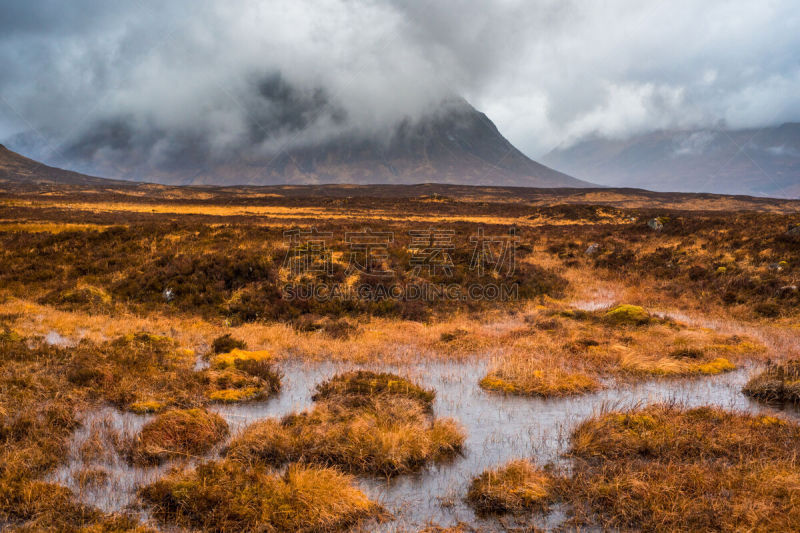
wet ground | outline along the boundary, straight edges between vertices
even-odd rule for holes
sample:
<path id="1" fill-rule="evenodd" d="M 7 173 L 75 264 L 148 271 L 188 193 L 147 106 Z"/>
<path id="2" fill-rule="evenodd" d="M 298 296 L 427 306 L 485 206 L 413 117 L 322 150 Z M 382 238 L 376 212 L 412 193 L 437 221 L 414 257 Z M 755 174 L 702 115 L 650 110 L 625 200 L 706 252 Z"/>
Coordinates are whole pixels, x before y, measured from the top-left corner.
<path id="1" fill-rule="evenodd" d="M 774 413 L 776 409 L 749 400 L 739 391 L 754 369 L 746 368 L 718 376 L 690 379 L 652 381 L 633 385 L 610 386 L 596 393 L 561 399 L 545 399 L 513 397 L 482 391 L 477 384 L 487 371 L 484 358 L 470 362 L 425 362 L 399 367 L 381 365 L 323 364 L 319 365 L 293 364 L 283 366 L 283 393 L 267 401 L 233 406 L 212 407 L 227 420 L 234 435 L 245 426 L 262 418 L 279 416 L 309 407 L 314 386 L 338 372 L 356 368 L 388 370 L 404 375 L 437 392 L 434 408 L 436 416 L 456 418 L 464 427 L 467 435 L 464 455 L 449 463 L 431 467 L 417 474 L 389 480 L 358 478 L 363 490 L 394 513 L 395 520 L 369 530 L 412 531 L 432 522 L 447 526 L 462 521 L 492 530 L 500 528 L 499 522 L 479 520 L 463 501 L 470 480 L 487 468 L 497 466 L 516 458 L 528 457 L 540 464 L 551 463 L 565 465 L 562 455 L 567 449 L 570 432 L 583 420 L 605 409 L 621 408 L 656 402 L 677 402 L 686 406 L 715 405 L 730 409 Z M 81 488 L 74 475 L 83 466 L 78 451 L 84 443 L 107 427 L 130 435 L 137 431 L 149 417 L 119 413 L 111 408 L 88 414 L 84 425 L 75 435 L 68 463 L 51 477 L 80 494 L 83 500 L 106 510 L 118 510 L 134 503 L 136 488 L 160 477 L 169 465 L 153 468 L 130 467 L 114 452 L 94 463 L 110 472 L 109 480 L 93 488 Z M 551 528 L 563 520 L 563 512 L 557 510 L 539 521 L 539 527 Z M 785 410 L 783 416 L 800 419 L 796 411 Z"/>

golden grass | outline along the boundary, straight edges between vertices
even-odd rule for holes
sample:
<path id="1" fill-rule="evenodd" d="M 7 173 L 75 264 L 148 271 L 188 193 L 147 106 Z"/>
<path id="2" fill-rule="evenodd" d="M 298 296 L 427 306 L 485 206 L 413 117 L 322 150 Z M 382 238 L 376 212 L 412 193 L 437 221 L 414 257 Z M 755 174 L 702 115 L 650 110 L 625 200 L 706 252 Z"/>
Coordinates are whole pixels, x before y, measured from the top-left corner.
<path id="1" fill-rule="evenodd" d="M 565 495 L 574 507 L 578 524 L 597 524 L 604 528 L 658 531 L 788 531 L 800 529 L 800 454 L 800 426 L 776 417 L 727 412 L 713 407 L 686 409 L 668 405 L 657 405 L 628 411 L 606 413 L 585 422 L 573 432 L 571 454 L 575 462 Z"/>
<path id="2" fill-rule="evenodd" d="M 596 378 L 581 372 L 575 372 L 557 367 L 551 367 L 540 370 L 535 367 L 536 363 L 524 360 L 513 360 L 513 362 L 506 361 L 504 365 L 498 370 L 490 373 L 479 382 L 480 386 L 487 390 L 517 395 L 549 397 L 556 397 L 580 394 L 597 390 L 601 388 L 601 384 Z"/>
<path id="3" fill-rule="evenodd" d="M 363 370 L 359 370 L 337 375 L 316 387 L 316 391 L 312 399 L 316 401 L 335 399 L 339 400 L 343 397 L 360 402 L 378 396 L 388 396 L 405 398 L 419 402 L 423 407 L 430 409 L 435 396 L 435 391 L 425 389 L 415 384 L 406 378 L 389 373 L 379 373 Z"/>
<path id="4" fill-rule="evenodd" d="M 222 369 L 235 367 L 238 361 L 269 361 L 273 359 L 273 354 L 268 350 L 249 351 L 237 348 L 235 348 L 229 352 L 218 354 L 213 357 L 211 362 L 213 367 Z"/>
<path id="5" fill-rule="evenodd" d="M 129 445 L 129 456 L 133 462 L 139 464 L 158 463 L 168 458 L 179 457 L 185 458 L 202 456 L 228 435 L 228 425 L 220 416 L 202 409 L 195 408 L 184 410 L 173 410 L 160 414 L 153 420 L 147 423 Z"/>
<path id="6" fill-rule="evenodd" d="M 89 231 L 94 230 L 99 231 L 110 227 L 105 225 L 50 222 L 6 222 L 4 221 L 0 223 L 0 232 L 17 232 L 40 233 L 44 232 L 56 234 L 67 231 Z"/>
<path id="7" fill-rule="evenodd" d="M 556 485 L 552 475 L 538 468 L 527 460 L 515 460 L 499 468 L 485 471 L 479 476 L 472 480 L 467 495 L 467 501 L 479 514 L 522 513 L 528 511 L 534 511 L 545 512 L 554 499 Z"/>
<path id="8" fill-rule="evenodd" d="M 767 351 L 763 345 L 745 336 L 726 335 L 707 329 L 688 326 L 671 320 L 656 318 L 639 306 L 620 306 L 588 312 L 574 309 L 565 309 L 553 305 L 527 314 L 525 325 L 506 331 L 493 342 L 501 351 L 480 384 L 483 389 L 511 394 L 548 397 L 566 396 L 594 391 L 604 387 L 602 379 L 637 380 L 655 377 L 682 377 L 712 375 L 734 370 L 738 360 L 760 357 Z"/>
<path id="9" fill-rule="evenodd" d="M 250 425 L 230 443 L 227 453 L 228 457 L 245 463 L 260 462 L 276 466 L 295 460 L 324 465 L 336 465 L 350 472 L 390 476 L 414 471 L 431 462 L 442 461 L 460 453 L 465 437 L 458 423 L 450 419 L 433 419 L 420 402 L 401 397 L 378 396 L 360 401 L 357 406 L 344 402 L 327 401 L 319 402 L 311 409 L 303 413 L 287 415 L 280 420 L 268 419 Z"/>
<path id="10" fill-rule="evenodd" d="M 232 461 L 205 462 L 193 470 L 175 472 L 140 490 L 141 497 L 153 506 L 154 513 L 161 521 L 183 527 L 199 528 L 206 531 L 273 532 L 329 532 L 345 530 L 359 521 L 380 515 L 382 510 L 357 488 L 350 477 L 331 469 L 297 465 L 291 465 L 284 474 L 272 473 L 263 466 L 253 465 L 246 466 Z"/>

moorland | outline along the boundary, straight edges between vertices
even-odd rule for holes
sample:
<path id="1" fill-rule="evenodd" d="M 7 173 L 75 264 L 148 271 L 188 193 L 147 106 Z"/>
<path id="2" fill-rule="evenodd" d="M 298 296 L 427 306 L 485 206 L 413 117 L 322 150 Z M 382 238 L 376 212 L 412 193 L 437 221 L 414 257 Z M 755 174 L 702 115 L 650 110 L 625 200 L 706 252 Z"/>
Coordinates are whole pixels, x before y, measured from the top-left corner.
<path id="1" fill-rule="evenodd" d="M 800 414 L 794 407 L 800 399 L 800 202 L 731 196 L 657 193 L 628 189 L 534 189 L 444 186 L 174 187 L 106 182 L 100 184 L 4 183 L 0 201 L 0 525 L 18 531 L 374 531 L 492 531 L 513 528 L 609 528 L 658 531 L 785 531 L 800 529 Z"/>

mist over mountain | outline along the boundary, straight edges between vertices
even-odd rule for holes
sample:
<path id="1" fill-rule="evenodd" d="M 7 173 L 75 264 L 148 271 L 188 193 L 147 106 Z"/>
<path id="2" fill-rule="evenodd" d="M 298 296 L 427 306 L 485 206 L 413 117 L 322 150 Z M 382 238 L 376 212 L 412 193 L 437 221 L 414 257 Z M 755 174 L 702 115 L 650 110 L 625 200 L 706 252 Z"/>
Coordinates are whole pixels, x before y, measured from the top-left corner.
<path id="1" fill-rule="evenodd" d="M 448 96 L 421 116 L 404 118 L 381 128 L 365 128 L 350 121 L 347 110 L 333 103 L 322 88 L 307 90 L 293 86 L 278 75 L 270 75 L 256 84 L 255 98 L 248 98 L 248 108 L 242 111 L 247 124 L 240 133 L 221 142 L 214 131 L 176 128 L 166 129 L 127 116 L 95 123 L 76 139 L 52 149 L 37 143 L 37 136 L 17 136 L 7 143 L 10 148 L 57 166 L 88 174 L 120 179 L 171 184 L 246 185 L 340 183 L 393 183 L 404 184 L 428 182 L 483 185 L 504 185 L 538 187 L 581 187 L 589 184 L 548 168 L 528 158 L 503 137 L 489 118 L 461 98 Z"/>
<path id="2" fill-rule="evenodd" d="M 544 156 L 542 161 L 556 169 L 602 185 L 639 187 L 658 191 L 711 192 L 792 198 L 800 197 L 800 123 L 786 123 L 779 126 L 734 130 L 720 128 L 677 131 L 659 131 L 618 140 L 595 137 L 586 139 L 571 146 L 554 150 Z"/>

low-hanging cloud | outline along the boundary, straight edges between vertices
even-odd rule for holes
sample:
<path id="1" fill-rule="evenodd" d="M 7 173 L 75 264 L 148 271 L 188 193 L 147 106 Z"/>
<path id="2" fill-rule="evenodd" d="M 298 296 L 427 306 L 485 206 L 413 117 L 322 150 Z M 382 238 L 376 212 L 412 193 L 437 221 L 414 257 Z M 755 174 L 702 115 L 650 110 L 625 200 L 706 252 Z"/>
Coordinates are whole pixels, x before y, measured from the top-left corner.
<path id="1" fill-rule="evenodd" d="M 430 113 L 442 99 L 458 93 L 487 113 L 520 149 L 533 156 L 590 134 L 620 137 L 649 130 L 726 124 L 732 127 L 749 127 L 800 119 L 800 17 L 790 1 L 749 2 L 711 1 L 642 2 L 625 0 L 607 2 L 422 0 L 381 2 L 366 0 L 267 1 L 141 0 L 119 4 L 97 0 L 10 2 L 0 5 L 0 138 L 26 132 L 17 142 L 27 139 L 40 148 L 39 156 L 52 160 L 66 149 L 76 156 L 113 158 L 115 150 L 128 152 L 127 157 L 158 159 L 190 146 L 211 154 L 243 149 L 268 152 L 296 144 L 320 142 L 332 136 L 359 132 L 377 136 L 390 125 Z"/>

